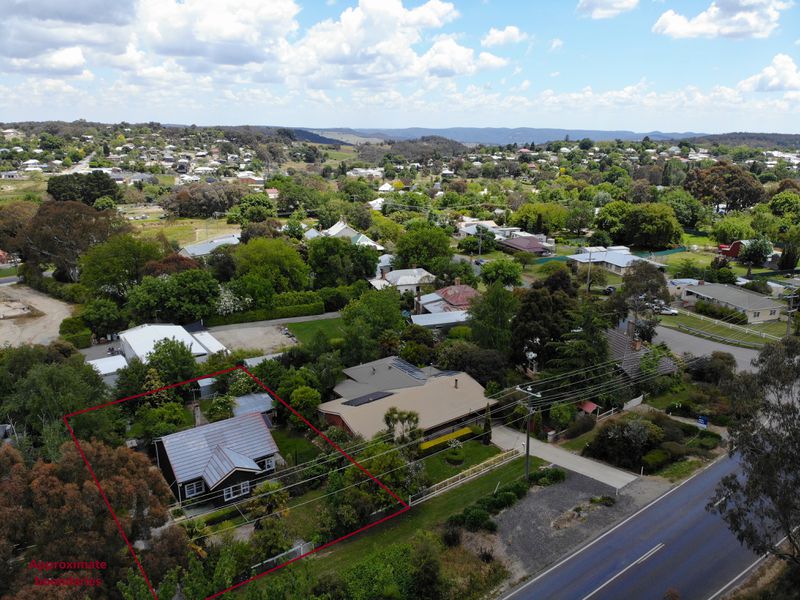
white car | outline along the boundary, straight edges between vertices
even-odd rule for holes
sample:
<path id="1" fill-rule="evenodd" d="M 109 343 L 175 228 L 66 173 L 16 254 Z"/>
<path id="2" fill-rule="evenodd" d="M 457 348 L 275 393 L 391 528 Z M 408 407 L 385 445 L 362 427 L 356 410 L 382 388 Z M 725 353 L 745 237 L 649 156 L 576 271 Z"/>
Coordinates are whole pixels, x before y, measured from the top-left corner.
<path id="1" fill-rule="evenodd" d="M 675 309 L 668 306 L 667 306 L 660 308 L 659 313 L 659 314 L 664 315 L 670 315 L 675 316 L 679 314 L 679 312 Z"/>

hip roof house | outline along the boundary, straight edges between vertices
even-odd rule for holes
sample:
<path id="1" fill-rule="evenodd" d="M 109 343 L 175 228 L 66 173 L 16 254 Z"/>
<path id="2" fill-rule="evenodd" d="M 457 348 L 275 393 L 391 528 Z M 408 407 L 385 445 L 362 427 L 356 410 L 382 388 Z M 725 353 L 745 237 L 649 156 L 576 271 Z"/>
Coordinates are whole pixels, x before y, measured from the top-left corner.
<path id="1" fill-rule="evenodd" d="M 385 429 L 383 417 L 390 408 L 395 407 L 400 410 L 416 412 L 419 416 L 419 428 L 424 432 L 430 434 L 456 425 L 471 417 L 476 417 L 482 414 L 487 404 L 492 405 L 497 401 L 484 398 L 484 388 L 466 373 L 453 371 L 441 371 L 432 367 L 420 369 L 397 357 L 388 357 L 346 369 L 344 373 L 348 378 L 333 389 L 341 398 L 321 404 L 319 410 L 326 421 L 351 433 L 368 439 Z"/>

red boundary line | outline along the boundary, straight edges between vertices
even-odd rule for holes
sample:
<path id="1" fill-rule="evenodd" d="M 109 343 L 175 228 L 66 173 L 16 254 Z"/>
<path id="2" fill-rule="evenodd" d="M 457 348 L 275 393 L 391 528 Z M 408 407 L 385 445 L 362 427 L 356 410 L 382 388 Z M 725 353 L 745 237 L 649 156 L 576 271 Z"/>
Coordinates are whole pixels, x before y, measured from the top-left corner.
<path id="1" fill-rule="evenodd" d="M 234 585 L 208 596 L 205 600 L 210 600 L 276 571 L 303 558 L 320 551 L 410 510 L 411 506 L 380 481 L 338 445 L 332 441 L 255 376 L 245 366 L 237 366 L 209 374 L 192 378 L 181 382 L 163 386 L 157 389 L 90 407 L 64 415 L 63 420 L 94 482 L 120 533 L 147 585 L 154 599 L 158 600 L 157 594 L 107 497 L 82 448 L 69 422 L 70 418 L 103 408 L 211 377 L 239 370 L 244 372 L 273 397 L 279 401 L 318 435 L 325 440 L 400 504 L 403 508 L 374 522 L 320 546 L 312 550 Z"/>

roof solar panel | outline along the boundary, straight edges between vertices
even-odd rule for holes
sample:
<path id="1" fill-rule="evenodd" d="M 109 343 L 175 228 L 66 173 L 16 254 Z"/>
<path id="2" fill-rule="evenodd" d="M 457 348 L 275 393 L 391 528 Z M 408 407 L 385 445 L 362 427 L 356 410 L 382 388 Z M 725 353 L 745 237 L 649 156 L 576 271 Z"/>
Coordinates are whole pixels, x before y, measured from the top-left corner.
<path id="1" fill-rule="evenodd" d="M 420 369 L 401 359 L 397 358 L 392 362 L 392 366 L 398 369 L 412 377 L 418 380 L 425 380 L 426 378 L 424 374 Z"/>
<path id="2" fill-rule="evenodd" d="M 343 402 L 343 405 L 350 406 L 360 406 L 392 395 L 391 392 L 377 391 Z"/>

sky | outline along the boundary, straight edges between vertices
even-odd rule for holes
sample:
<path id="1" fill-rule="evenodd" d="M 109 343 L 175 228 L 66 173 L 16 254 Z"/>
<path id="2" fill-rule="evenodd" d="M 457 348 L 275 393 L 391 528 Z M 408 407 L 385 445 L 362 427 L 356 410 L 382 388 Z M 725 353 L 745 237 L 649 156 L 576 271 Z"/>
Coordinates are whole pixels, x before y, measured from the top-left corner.
<path id="1" fill-rule="evenodd" d="M 0 121 L 74 119 L 214 125 L 281 125 L 303 127 L 542 127 L 714 133 L 732 131 L 800 133 L 800 4 L 795 0 L 75 0 L 0 0 Z"/>

